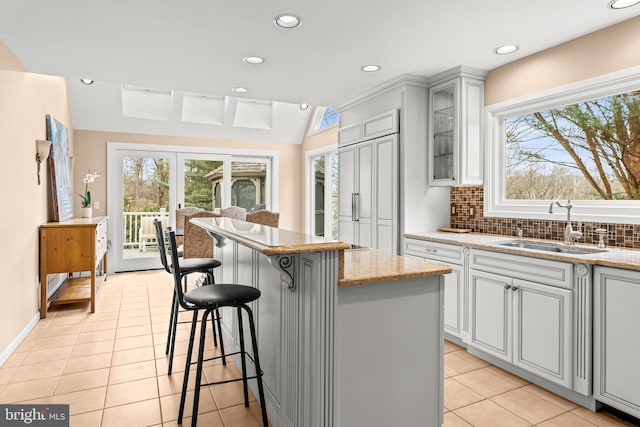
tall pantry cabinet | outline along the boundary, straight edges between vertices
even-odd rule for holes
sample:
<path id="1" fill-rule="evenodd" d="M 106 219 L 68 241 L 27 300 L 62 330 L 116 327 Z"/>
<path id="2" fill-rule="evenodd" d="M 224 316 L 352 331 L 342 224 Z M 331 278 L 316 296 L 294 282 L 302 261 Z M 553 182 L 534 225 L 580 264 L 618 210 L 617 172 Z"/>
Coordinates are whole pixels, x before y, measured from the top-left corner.
<path id="1" fill-rule="evenodd" d="M 375 248 L 388 253 L 397 253 L 399 241 L 398 237 L 398 199 L 399 195 L 398 152 L 399 111 L 394 109 L 371 118 L 340 128 L 338 132 L 339 160 L 339 239 L 345 242 L 366 247 Z"/>

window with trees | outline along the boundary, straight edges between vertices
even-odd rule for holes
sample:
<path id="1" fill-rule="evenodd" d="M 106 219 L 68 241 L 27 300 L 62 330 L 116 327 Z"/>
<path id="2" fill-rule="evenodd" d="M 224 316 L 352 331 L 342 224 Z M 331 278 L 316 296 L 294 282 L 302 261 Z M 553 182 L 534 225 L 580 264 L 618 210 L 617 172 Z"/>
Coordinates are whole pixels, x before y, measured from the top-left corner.
<path id="1" fill-rule="evenodd" d="M 488 107 L 490 132 L 487 161 L 488 167 L 485 210 L 487 216 L 546 217 L 546 206 L 555 199 L 570 199 L 577 209 L 572 212 L 579 219 L 607 222 L 640 223 L 636 210 L 640 207 L 640 88 L 640 75 L 610 80 L 600 78 L 572 88 L 565 92 L 555 92 L 539 98 L 518 103 Z"/>

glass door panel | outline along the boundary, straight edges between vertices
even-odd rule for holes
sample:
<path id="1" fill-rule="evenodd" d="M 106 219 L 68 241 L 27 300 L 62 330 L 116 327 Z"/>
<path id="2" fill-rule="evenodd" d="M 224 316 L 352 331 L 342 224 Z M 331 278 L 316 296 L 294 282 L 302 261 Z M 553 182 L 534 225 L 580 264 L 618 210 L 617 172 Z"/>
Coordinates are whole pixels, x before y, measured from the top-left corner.
<path id="1" fill-rule="evenodd" d="M 268 201 L 270 198 L 270 173 L 268 173 L 270 168 L 270 163 L 264 160 L 242 159 L 234 158 L 231 163 L 231 196 L 230 205 L 245 208 L 248 212 L 263 209 L 270 209 Z"/>
<path id="2" fill-rule="evenodd" d="M 170 187 L 174 172 L 174 157 L 171 153 L 145 152 L 123 150 L 117 152 L 118 170 L 115 174 L 114 197 L 110 199 L 109 206 L 110 227 L 115 230 L 112 247 L 113 253 L 114 271 L 128 271 L 161 268 L 153 219 L 159 219 L 165 228 L 170 224 L 171 200 L 174 195 Z"/>
<path id="3" fill-rule="evenodd" d="M 180 153 L 178 157 L 178 185 L 177 208 L 186 207 L 196 207 L 210 211 L 229 205 L 228 172 L 230 161 L 230 156 L 225 156 L 189 153 Z"/>
<path id="4" fill-rule="evenodd" d="M 451 85 L 434 92 L 433 97 L 433 118 L 434 134 L 432 151 L 433 153 L 433 174 L 435 180 L 446 179 L 451 180 L 453 177 L 453 152 L 455 121 L 455 106 L 454 102 L 455 90 L 455 86 Z"/>

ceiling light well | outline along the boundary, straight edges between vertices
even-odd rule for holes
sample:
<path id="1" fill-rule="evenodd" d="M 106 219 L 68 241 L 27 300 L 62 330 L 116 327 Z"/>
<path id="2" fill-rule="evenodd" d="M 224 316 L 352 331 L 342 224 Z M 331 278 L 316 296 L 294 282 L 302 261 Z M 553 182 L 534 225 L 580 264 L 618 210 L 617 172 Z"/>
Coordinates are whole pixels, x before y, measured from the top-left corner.
<path id="1" fill-rule="evenodd" d="M 265 59 L 259 56 L 247 56 L 243 58 L 243 62 L 253 65 L 257 65 L 261 64 L 265 62 Z"/>
<path id="2" fill-rule="evenodd" d="M 248 91 L 248 89 L 244 87 L 233 87 L 232 90 L 235 93 L 247 93 Z"/>
<path id="3" fill-rule="evenodd" d="M 503 55 L 512 53 L 516 52 L 519 48 L 520 47 L 514 44 L 506 44 L 508 45 L 503 45 L 496 48 L 494 51 L 496 54 Z"/>
<path id="4" fill-rule="evenodd" d="M 361 70 L 365 72 L 376 72 L 381 70 L 381 66 L 373 64 L 369 64 L 371 65 L 365 65 L 361 67 Z"/>
<path id="5" fill-rule="evenodd" d="M 615 10 L 622 9 L 634 6 L 640 3 L 640 0 L 613 0 L 609 2 L 608 7 Z"/>
<path id="6" fill-rule="evenodd" d="M 293 14 L 280 14 L 273 19 L 274 24 L 280 28 L 289 29 L 296 28 L 300 26 L 303 20 L 298 16 Z"/>

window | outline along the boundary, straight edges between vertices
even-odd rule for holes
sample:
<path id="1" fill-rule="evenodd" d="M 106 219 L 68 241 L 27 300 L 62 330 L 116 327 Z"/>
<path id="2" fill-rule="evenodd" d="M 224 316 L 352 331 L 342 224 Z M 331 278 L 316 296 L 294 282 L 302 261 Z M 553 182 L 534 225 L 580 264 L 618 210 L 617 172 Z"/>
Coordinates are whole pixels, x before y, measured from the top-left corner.
<path id="1" fill-rule="evenodd" d="M 307 152 L 307 209 L 309 213 L 307 221 L 307 233 L 332 239 L 338 239 L 338 152 L 332 147 Z"/>
<path id="2" fill-rule="evenodd" d="M 312 123 L 309 129 L 309 134 L 316 133 L 338 124 L 339 120 L 339 113 L 331 107 L 318 107 L 315 111 Z"/>
<path id="3" fill-rule="evenodd" d="M 547 213 L 550 202 L 556 199 L 571 200 L 575 207 L 572 213 L 575 220 L 588 220 L 597 222 L 640 223 L 640 217 L 637 213 L 640 206 L 640 76 L 636 74 L 606 76 L 553 91 L 531 100 L 506 103 L 488 107 L 489 131 L 487 158 L 488 169 L 485 204 L 486 215 L 531 218 L 556 218 Z"/>

